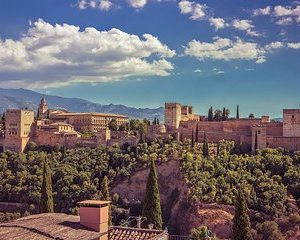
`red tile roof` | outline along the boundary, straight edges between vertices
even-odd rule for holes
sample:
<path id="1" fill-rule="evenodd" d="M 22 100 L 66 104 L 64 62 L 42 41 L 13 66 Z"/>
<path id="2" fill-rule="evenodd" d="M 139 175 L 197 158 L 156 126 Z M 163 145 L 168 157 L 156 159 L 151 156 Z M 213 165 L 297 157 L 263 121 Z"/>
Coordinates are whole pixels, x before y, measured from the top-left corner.
<path id="1" fill-rule="evenodd" d="M 79 216 L 69 215 L 61 213 L 49 213 L 45 214 L 41 214 L 33 215 L 15 220 L 7 223 L 0 224 L 0 240 L 47 240 L 51 239 L 62 240 L 92 240 L 99 239 L 100 233 L 89 229 L 83 226 L 79 222 Z M 168 239 L 166 233 L 162 231 L 145 229 L 140 229 L 116 227 L 111 227 L 108 240 L 157 240 Z M 166 239 L 161 237 L 166 236 Z"/>

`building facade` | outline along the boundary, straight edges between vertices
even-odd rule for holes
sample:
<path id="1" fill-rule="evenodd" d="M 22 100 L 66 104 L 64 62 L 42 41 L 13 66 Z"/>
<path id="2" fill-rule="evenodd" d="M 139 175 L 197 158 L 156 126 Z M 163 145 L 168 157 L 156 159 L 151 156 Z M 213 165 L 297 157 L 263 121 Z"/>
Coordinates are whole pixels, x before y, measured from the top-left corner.
<path id="1" fill-rule="evenodd" d="M 4 151 L 9 150 L 19 152 L 25 151 L 24 150 L 27 144 L 30 139 L 32 132 L 32 125 L 34 122 L 34 112 L 31 110 L 12 109 L 8 109 L 6 112 L 5 119 L 6 117 L 5 124 L 6 126 L 4 143 L 3 144 L 3 149 Z"/>

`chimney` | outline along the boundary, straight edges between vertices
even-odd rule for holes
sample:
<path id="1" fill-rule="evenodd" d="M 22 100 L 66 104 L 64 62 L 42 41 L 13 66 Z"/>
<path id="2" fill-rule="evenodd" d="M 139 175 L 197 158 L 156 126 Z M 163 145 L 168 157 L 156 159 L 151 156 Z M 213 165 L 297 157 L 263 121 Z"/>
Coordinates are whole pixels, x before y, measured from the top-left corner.
<path id="1" fill-rule="evenodd" d="M 105 240 L 105 235 L 107 238 L 108 234 L 109 214 L 109 209 L 110 201 L 88 200 L 85 201 L 82 201 L 77 203 L 78 207 L 79 205 L 80 224 L 86 227 L 98 232 L 102 235 L 103 235 Z"/>

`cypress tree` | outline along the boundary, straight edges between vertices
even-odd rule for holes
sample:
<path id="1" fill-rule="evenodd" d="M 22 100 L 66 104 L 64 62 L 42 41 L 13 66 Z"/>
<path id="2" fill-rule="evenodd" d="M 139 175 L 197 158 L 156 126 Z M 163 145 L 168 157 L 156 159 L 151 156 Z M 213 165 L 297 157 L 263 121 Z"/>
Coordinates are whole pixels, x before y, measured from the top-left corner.
<path id="1" fill-rule="evenodd" d="M 213 111 L 212 106 L 211 106 L 208 113 L 208 121 L 212 121 L 213 119 Z"/>
<path id="2" fill-rule="evenodd" d="M 226 119 L 226 109 L 227 108 L 223 107 L 222 118 L 223 121 L 227 120 Z"/>
<path id="3" fill-rule="evenodd" d="M 110 198 L 109 187 L 109 183 L 108 178 L 109 177 L 105 176 L 104 177 L 101 184 L 101 200 L 105 201 L 109 201 L 111 200 Z M 113 225 L 112 224 L 112 219 L 111 210 L 109 207 L 109 226 Z"/>
<path id="4" fill-rule="evenodd" d="M 108 201 L 110 201 L 109 187 L 108 180 L 107 176 L 105 176 L 102 181 L 101 186 L 101 200 Z"/>
<path id="5" fill-rule="evenodd" d="M 255 152 L 258 148 L 258 134 L 256 130 L 255 137 L 255 142 L 254 145 L 255 143 L 254 148 Z"/>
<path id="6" fill-rule="evenodd" d="M 194 131 L 192 127 L 192 131 L 191 142 L 191 147 L 194 147 L 195 143 L 194 145 Z"/>
<path id="7" fill-rule="evenodd" d="M 202 152 L 204 157 L 207 157 L 205 158 L 209 157 L 209 147 L 207 138 L 206 133 L 204 133 L 203 146 Z"/>
<path id="8" fill-rule="evenodd" d="M 239 119 L 239 105 L 237 105 L 236 115 L 236 119 Z"/>
<path id="9" fill-rule="evenodd" d="M 157 122 L 156 122 L 158 126 L 160 124 L 159 121 L 158 117 L 157 119 Z"/>
<path id="10" fill-rule="evenodd" d="M 162 229 L 163 222 L 162 221 L 162 213 L 160 201 L 160 196 L 158 184 L 158 179 L 154 160 L 152 160 L 150 168 L 150 170 L 147 182 L 145 198 L 144 199 L 142 213 L 143 216 L 146 217 L 146 223 L 149 224 L 154 224 L 154 228 L 157 229 Z"/>
<path id="11" fill-rule="evenodd" d="M 199 127 L 198 126 L 198 122 L 196 126 L 195 140 L 197 143 L 199 141 L 198 134 Z"/>
<path id="12" fill-rule="evenodd" d="M 50 167 L 49 167 L 46 155 L 43 158 L 43 177 L 41 191 L 40 208 L 40 212 L 43 213 L 49 213 L 54 212 L 53 194 L 52 191 L 52 176 Z"/>
<path id="13" fill-rule="evenodd" d="M 233 240 L 252 240 L 251 231 L 251 227 L 247 204 L 243 190 L 239 188 L 237 197 L 235 205 L 235 214 L 233 220 L 232 235 L 233 233 Z"/>

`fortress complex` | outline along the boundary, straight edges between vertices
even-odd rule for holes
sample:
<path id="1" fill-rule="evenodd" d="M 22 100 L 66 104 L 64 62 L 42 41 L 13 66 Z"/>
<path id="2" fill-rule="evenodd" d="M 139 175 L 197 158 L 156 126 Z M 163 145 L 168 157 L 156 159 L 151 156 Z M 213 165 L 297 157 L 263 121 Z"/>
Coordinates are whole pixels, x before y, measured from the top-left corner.
<path id="1" fill-rule="evenodd" d="M 203 141 L 205 132 L 209 142 L 217 142 L 223 139 L 227 140 L 231 140 L 251 146 L 252 150 L 266 148 L 266 147 L 273 148 L 282 147 L 289 150 L 300 151 L 300 109 L 283 109 L 283 122 L 271 122 L 269 116 L 263 116 L 260 118 L 237 118 L 239 119 L 230 118 L 223 121 L 209 121 L 207 117 L 194 114 L 192 106 L 184 106 L 179 103 L 165 103 L 165 125 L 169 133 L 177 134 L 179 140 L 186 138 L 190 139 L 197 136 L 199 142 Z"/>
<path id="2" fill-rule="evenodd" d="M 26 109 L 7 109 L 5 125 L 6 125 L 5 136 L 3 143 L 3 150 L 10 150 L 20 152 L 24 151 L 29 141 L 35 142 L 38 145 L 47 145 L 54 146 L 56 145 L 69 147 L 82 146 L 86 146 L 95 147 L 101 144 L 109 144 L 111 137 L 111 133 L 108 129 L 108 123 L 114 119 L 119 126 L 128 122 L 128 117 L 126 116 L 110 113 L 73 113 L 63 110 L 49 109 L 45 98 L 43 98 L 40 103 L 37 113 L 37 117 L 35 120 L 34 111 Z M 86 132 L 93 133 L 91 137 L 82 137 L 82 133 Z M 128 141 L 135 141 L 130 136 Z M 127 138 L 126 136 L 122 136 L 123 138 Z M 118 140 L 122 142 L 122 138 Z"/>

